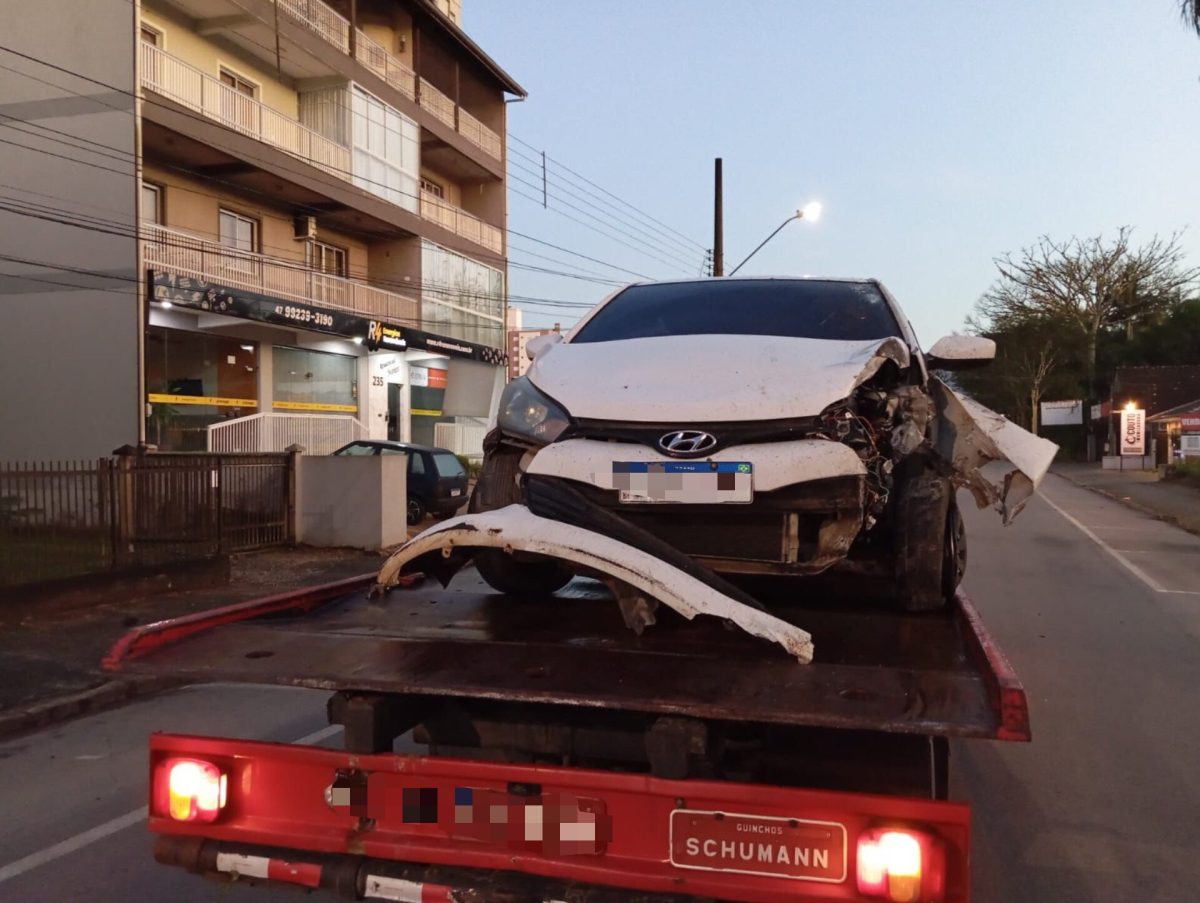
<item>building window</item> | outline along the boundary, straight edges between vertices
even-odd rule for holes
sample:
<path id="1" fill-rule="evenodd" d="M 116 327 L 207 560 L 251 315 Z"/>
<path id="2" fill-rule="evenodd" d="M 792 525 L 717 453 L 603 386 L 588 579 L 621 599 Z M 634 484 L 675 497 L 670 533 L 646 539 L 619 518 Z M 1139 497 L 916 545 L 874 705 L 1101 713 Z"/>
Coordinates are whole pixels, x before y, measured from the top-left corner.
<path id="1" fill-rule="evenodd" d="M 258 346 L 254 342 L 211 334 L 183 331 L 152 326 L 147 328 L 145 342 L 145 374 L 149 408 L 146 439 L 164 451 L 202 451 L 206 448 L 207 428 L 210 424 L 257 413 Z"/>
<path id="2" fill-rule="evenodd" d="M 221 208 L 219 212 L 219 240 L 222 245 L 230 248 L 249 253 L 255 253 L 258 248 L 258 241 L 259 225 L 256 220 Z"/>
<path id="3" fill-rule="evenodd" d="M 348 277 L 347 253 L 345 249 L 317 241 L 310 241 L 308 248 L 308 267 L 323 273 L 344 278 Z"/>
<path id="4" fill-rule="evenodd" d="M 140 27 L 140 39 L 145 43 L 155 47 L 162 47 L 162 33 L 156 29 L 143 23 Z"/>
<path id="5" fill-rule="evenodd" d="M 142 201 L 141 217 L 143 222 L 158 225 L 163 224 L 163 210 L 162 205 L 163 189 L 156 185 L 143 182 L 142 187 Z"/>
<path id="6" fill-rule="evenodd" d="M 353 172 L 355 183 L 365 190 L 382 197 L 397 205 L 414 212 L 418 212 L 419 132 L 416 123 L 360 88 L 355 86 L 352 97 Z"/>
<path id="7" fill-rule="evenodd" d="M 445 191 L 443 185 L 426 177 L 421 177 L 420 182 L 420 187 L 422 192 L 426 192 L 440 199 L 445 199 Z"/>
<path id="8" fill-rule="evenodd" d="M 256 84 L 221 66 L 220 73 L 220 82 L 238 93 L 251 98 L 257 97 L 258 88 Z"/>
<path id="9" fill-rule="evenodd" d="M 502 349 L 506 340 L 504 325 L 504 300 L 505 292 L 503 272 L 447 250 L 429 241 L 422 241 L 422 327 L 442 335 Z"/>
<path id="10" fill-rule="evenodd" d="M 284 346 L 275 346 L 273 362 L 273 404 L 276 411 L 296 411 L 352 413 L 357 412 L 357 373 L 358 361 L 357 357 Z"/>

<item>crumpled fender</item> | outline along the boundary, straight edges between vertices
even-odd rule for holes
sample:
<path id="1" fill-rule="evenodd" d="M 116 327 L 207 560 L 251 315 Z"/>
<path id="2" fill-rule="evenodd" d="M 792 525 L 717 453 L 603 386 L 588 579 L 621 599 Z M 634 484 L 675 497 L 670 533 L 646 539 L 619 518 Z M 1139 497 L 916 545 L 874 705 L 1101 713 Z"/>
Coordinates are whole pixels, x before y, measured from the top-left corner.
<path id="1" fill-rule="evenodd" d="M 654 556 L 602 534 L 534 515 L 524 505 L 511 505 L 503 509 L 461 516 L 439 523 L 405 543 L 385 561 L 378 575 L 376 590 L 385 590 L 397 584 L 405 567 L 418 558 L 438 551 L 456 569 L 468 563 L 469 555 L 455 556 L 459 550 L 493 548 L 545 555 L 612 576 L 668 606 L 690 620 L 699 614 L 727 619 L 750 634 L 777 643 L 804 664 L 812 661 L 813 647 L 809 633 L 785 621 L 729 597 Z"/>
<path id="2" fill-rule="evenodd" d="M 1001 512 L 1006 526 L 1019 514 L 1040 483 L 1058 451 L 1058 445 L 1033 434 L 968 397 L 958 395 L 939 379 L 931 377 L 930 386 L 939 414 L 937 452 L 952 468 L 951 480 L 970 489 L 980 508 L 991 505 Z M 989 481 L 979 470 L 986 462 L 1005 459 L 1015 467 L 998 482 Z"/>

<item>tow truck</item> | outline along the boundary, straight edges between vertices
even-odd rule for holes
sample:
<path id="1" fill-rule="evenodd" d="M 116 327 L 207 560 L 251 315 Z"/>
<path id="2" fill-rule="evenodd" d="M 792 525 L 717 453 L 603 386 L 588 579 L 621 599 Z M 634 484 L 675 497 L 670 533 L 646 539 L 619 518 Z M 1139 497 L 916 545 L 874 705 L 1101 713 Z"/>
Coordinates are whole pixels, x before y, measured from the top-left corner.
<path id="1" fill-rule="evenodd" d="M 1021 683 L 961 589 L 941 612 L 902 613 L 889 606 L 841 605 L 833 593 L 769 599 L 771 612 L 819 637 L 817 656 L 807 665 L 716 618 L 685 619 L 669 611 L 640 636 L 627 629 L 604 583 L 578 578 L 551 599 L 498 595 L 466 569 L 444 588 L 413 574 L 385 596 L 371 596 L 374 574 L 138 627 L 119 640 L 104 661 L 109 671 L 166 675 L 184 682 L 228 681 L 290 685 L 329 691 L 328 720 L 343 727 L 342 750 L 157 732 L 149 738 L 149 821 L 157 861 L 242 883 L 295 885 L 352 899 L 407 901 L 545 901 L 646 903 L 687 899 L 963 903 L 970 897 L 970 810 L 947 796 L 951 738 L 1029 741 L 1028 707 Z"/>

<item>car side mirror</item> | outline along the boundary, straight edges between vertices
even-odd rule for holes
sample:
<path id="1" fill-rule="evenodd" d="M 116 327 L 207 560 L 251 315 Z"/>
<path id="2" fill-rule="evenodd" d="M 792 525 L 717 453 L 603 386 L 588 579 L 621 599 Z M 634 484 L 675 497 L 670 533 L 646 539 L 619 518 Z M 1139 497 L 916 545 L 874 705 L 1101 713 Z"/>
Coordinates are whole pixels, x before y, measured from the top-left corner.
<path id="1" fill-rule="evenodd" d="M 995 358 L 996 346 L 994 341 L 986 337 L 969 335 L 950 335 L 939 339 L 925 356 L 928 369 L 953 370 L 964 370 L 985 366 Z"/>
<path id="2" fill-rule="evenodd" d="M 530 360 L 534 360 L 538 356 L 542 355 L 551 348 L 562 341 L 562 335 L 556 332 L 552 332 L 547 334 L 537 336 L 530 340 L 527 345 L 525 351 Z"/>

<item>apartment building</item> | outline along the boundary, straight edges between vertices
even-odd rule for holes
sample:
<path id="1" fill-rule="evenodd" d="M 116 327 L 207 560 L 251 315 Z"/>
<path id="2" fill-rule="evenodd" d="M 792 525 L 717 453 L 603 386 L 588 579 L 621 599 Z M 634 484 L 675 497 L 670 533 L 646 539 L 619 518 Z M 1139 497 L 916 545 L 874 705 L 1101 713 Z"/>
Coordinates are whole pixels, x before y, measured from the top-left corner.
<path id="1" fill-rule="evenodd" d="M 508 334 L 508 376 L 510 380 L 525 375 L 530 365 L 531 361 L 526 351 L 529 341 L 536 337 L 553 333 L 561 333 L 561 325 L 556 322 L 552 328 L 510 328 Z"/>
<path id="2" fill-rule="evenodd" d="M 275 450 L 297 441 L 319 450 L 358 436 L 434 443 L 439 425 L 487 417 L 506 376 L 506 100 L 524 97 L 524 90 L 464 33 L 456 0 L 49 0 L 13 34 L 21 72 L 47 80 L 38 59 L 57 66 L 59 92 L 15 75 L 5 92 L 34 124 L 13 162 L 30 205 L 0 209 L 0 252 L 10 256 L 8 291 L 20 305 L 24 335 L 4 334 L 7 368 L 38 384 L 24 403 L 0 402 L 7 424 L 27 422 L 30 436 L 0 435 L 0 457 L 86 457 L 142 441 L 163 450 Z M 82 16 L 96 22 L 94 48 L 85 29 L 54 28 L 54 20 Z M 39 366 L 51 336 L 63 367 Z M 58 222 L 29 212 L 55 209 Z"/>

